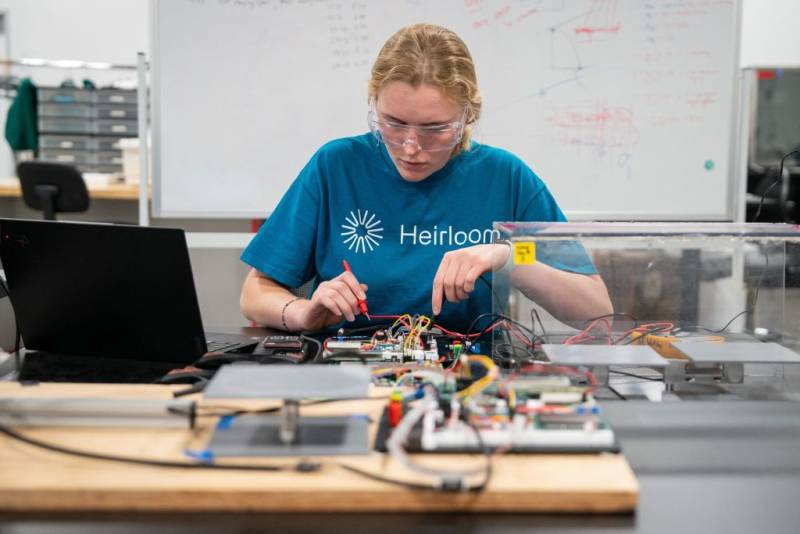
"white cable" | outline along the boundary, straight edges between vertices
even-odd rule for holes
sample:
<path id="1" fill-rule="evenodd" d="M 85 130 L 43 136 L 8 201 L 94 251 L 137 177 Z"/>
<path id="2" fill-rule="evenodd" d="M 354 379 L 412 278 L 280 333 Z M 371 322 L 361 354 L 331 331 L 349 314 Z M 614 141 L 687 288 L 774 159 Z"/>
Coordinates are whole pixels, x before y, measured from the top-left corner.
<path id="1" fill-rule="evenodd" d="M 475 468 L 466 470 L 442 470 L 430 468 L 413 462 L 405 450 L 405 445 L 412 429 L 416 424 L 428 411 L 432 411 L 438 408 L 438 400 L 430 392 L 432 388 L 426 387 L 424 397 L 405 415 L 386 441 L 387 450 L 392 458 L 410 470 L 423 474 L 434 476 L 444 479 L 455 477 L 467 477 L 476 475 L 485 471 L 484 467 Z"/>

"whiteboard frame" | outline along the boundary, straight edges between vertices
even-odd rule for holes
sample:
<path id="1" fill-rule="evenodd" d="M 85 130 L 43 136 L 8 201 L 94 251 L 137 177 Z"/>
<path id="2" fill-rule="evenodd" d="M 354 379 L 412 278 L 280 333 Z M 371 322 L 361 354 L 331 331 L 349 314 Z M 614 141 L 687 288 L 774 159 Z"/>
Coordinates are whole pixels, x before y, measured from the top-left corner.
<path id="1" fill-rule="evenodd" d="M 728 143 L 729 149 L 726 185 L 726 211 L 722 213 L 686 213 L 669 216 L 665 213 L 655 215 L 642 211 L 619 212 L 615 211 L 592 211 L 564 210 L 568 219 L 576 221 L 702 221 L 727 222 L 739 220 L 744 199 L 740 190 L 746 182 L 746 173 L 741 170 L 742 151 L 747 151 L 747 146 L 742 144 L 742 129 L 747 122 L 742 101 L 743 70 L 740 65 L 743 0 L 733 0 L 732 32 L 733 52 L 730 60 L 733 64 L 731 84 L 732 88 Z M 158 218 L 245 219 L 262 219 L 271 214 L 268 210 L 235 212 L 193 211 L 171 211 L 163 209 L 161 194 L 161 160 L 160 81 L 159 63 L 160 53 L 158 12 L 157 3 L 170 0 L 149 0 L 150 4 L 151 125 L 152 139 L 152 216 Z"/>

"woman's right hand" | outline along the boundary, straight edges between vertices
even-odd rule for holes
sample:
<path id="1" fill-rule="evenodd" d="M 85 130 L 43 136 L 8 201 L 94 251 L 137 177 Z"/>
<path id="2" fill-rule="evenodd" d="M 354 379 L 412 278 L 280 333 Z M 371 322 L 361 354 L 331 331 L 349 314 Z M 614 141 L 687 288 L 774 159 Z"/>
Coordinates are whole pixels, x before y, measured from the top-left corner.
<path id="1" fill-rule="evenodd" d="M 321 283 L 317 287 L 310 300 L 300 300 L 288 306 L 286 310 L 286 322 L 294 330 L 316 330 L 336 324 L 344 320 L 353 322 L 360 313 L 358 299 L 366 300 L 367 285 L 359 283 L 352 273 L 345 271 L 335 278 Z"/>

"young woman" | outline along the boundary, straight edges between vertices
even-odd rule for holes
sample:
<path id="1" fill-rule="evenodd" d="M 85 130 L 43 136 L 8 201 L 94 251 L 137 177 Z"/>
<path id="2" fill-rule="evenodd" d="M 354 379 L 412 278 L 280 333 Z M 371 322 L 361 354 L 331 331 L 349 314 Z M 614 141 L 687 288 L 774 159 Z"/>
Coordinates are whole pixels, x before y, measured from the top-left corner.
<path id="1" fill-rule="evenodd" d="M 241 256 L 253 268 L 245 279 L 240 302 L 245 316 L 259 324 L 296 331 L 314 330 L 359 318 L 365 308 L 358 303 L 367 300 L 371 315 L 421 314 L 438 316 L 437 322 L 451 329 L 463 329 L 478 315 L 492 310 L 492 293 L 488 284 L 478 283 L 481 275 L 506 265 L 511 249 L 506 243 L 497 243 L 491 226 L 494 221 L 565 221 L 564 215 L 542 181 L 520 159 L 503 150 L 471 141 L 471 127 L 480 117 L 481 104 L 474 64 L 466 45 L 454 32 L 438 26 L 419 24 L 401 29 L 384 44 L 373 66 L 369 87 L 368 134 L 328 142 L 313 156 Z M 513 271 L 512 280 L 524 293 L 564 321 L 578 321 L 612 312 L 606 287 L 588 260 L 570 269 L 555 268 L 542 261 Z M 317 284 L 309 298 L 297 298 L 288 290 L 313 279 Z M 353 271 L 342 266 L 345 259 Z"/>

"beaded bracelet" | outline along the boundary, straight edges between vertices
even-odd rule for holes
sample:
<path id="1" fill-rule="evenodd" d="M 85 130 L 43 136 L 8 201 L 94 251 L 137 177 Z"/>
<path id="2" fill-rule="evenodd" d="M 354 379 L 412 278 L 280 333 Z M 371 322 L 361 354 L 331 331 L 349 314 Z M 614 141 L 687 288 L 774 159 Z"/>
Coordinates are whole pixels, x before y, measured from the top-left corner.
<path id="1" fill-rule="evenodd" d="M 285 317 L 285 312 L 288 306 L 293 303 L 303 298 L 298 296 L 286 302 L 283 307 L 281 313 L 281 319 L 284 330 L 291 331 L 286 322 Z"/>

